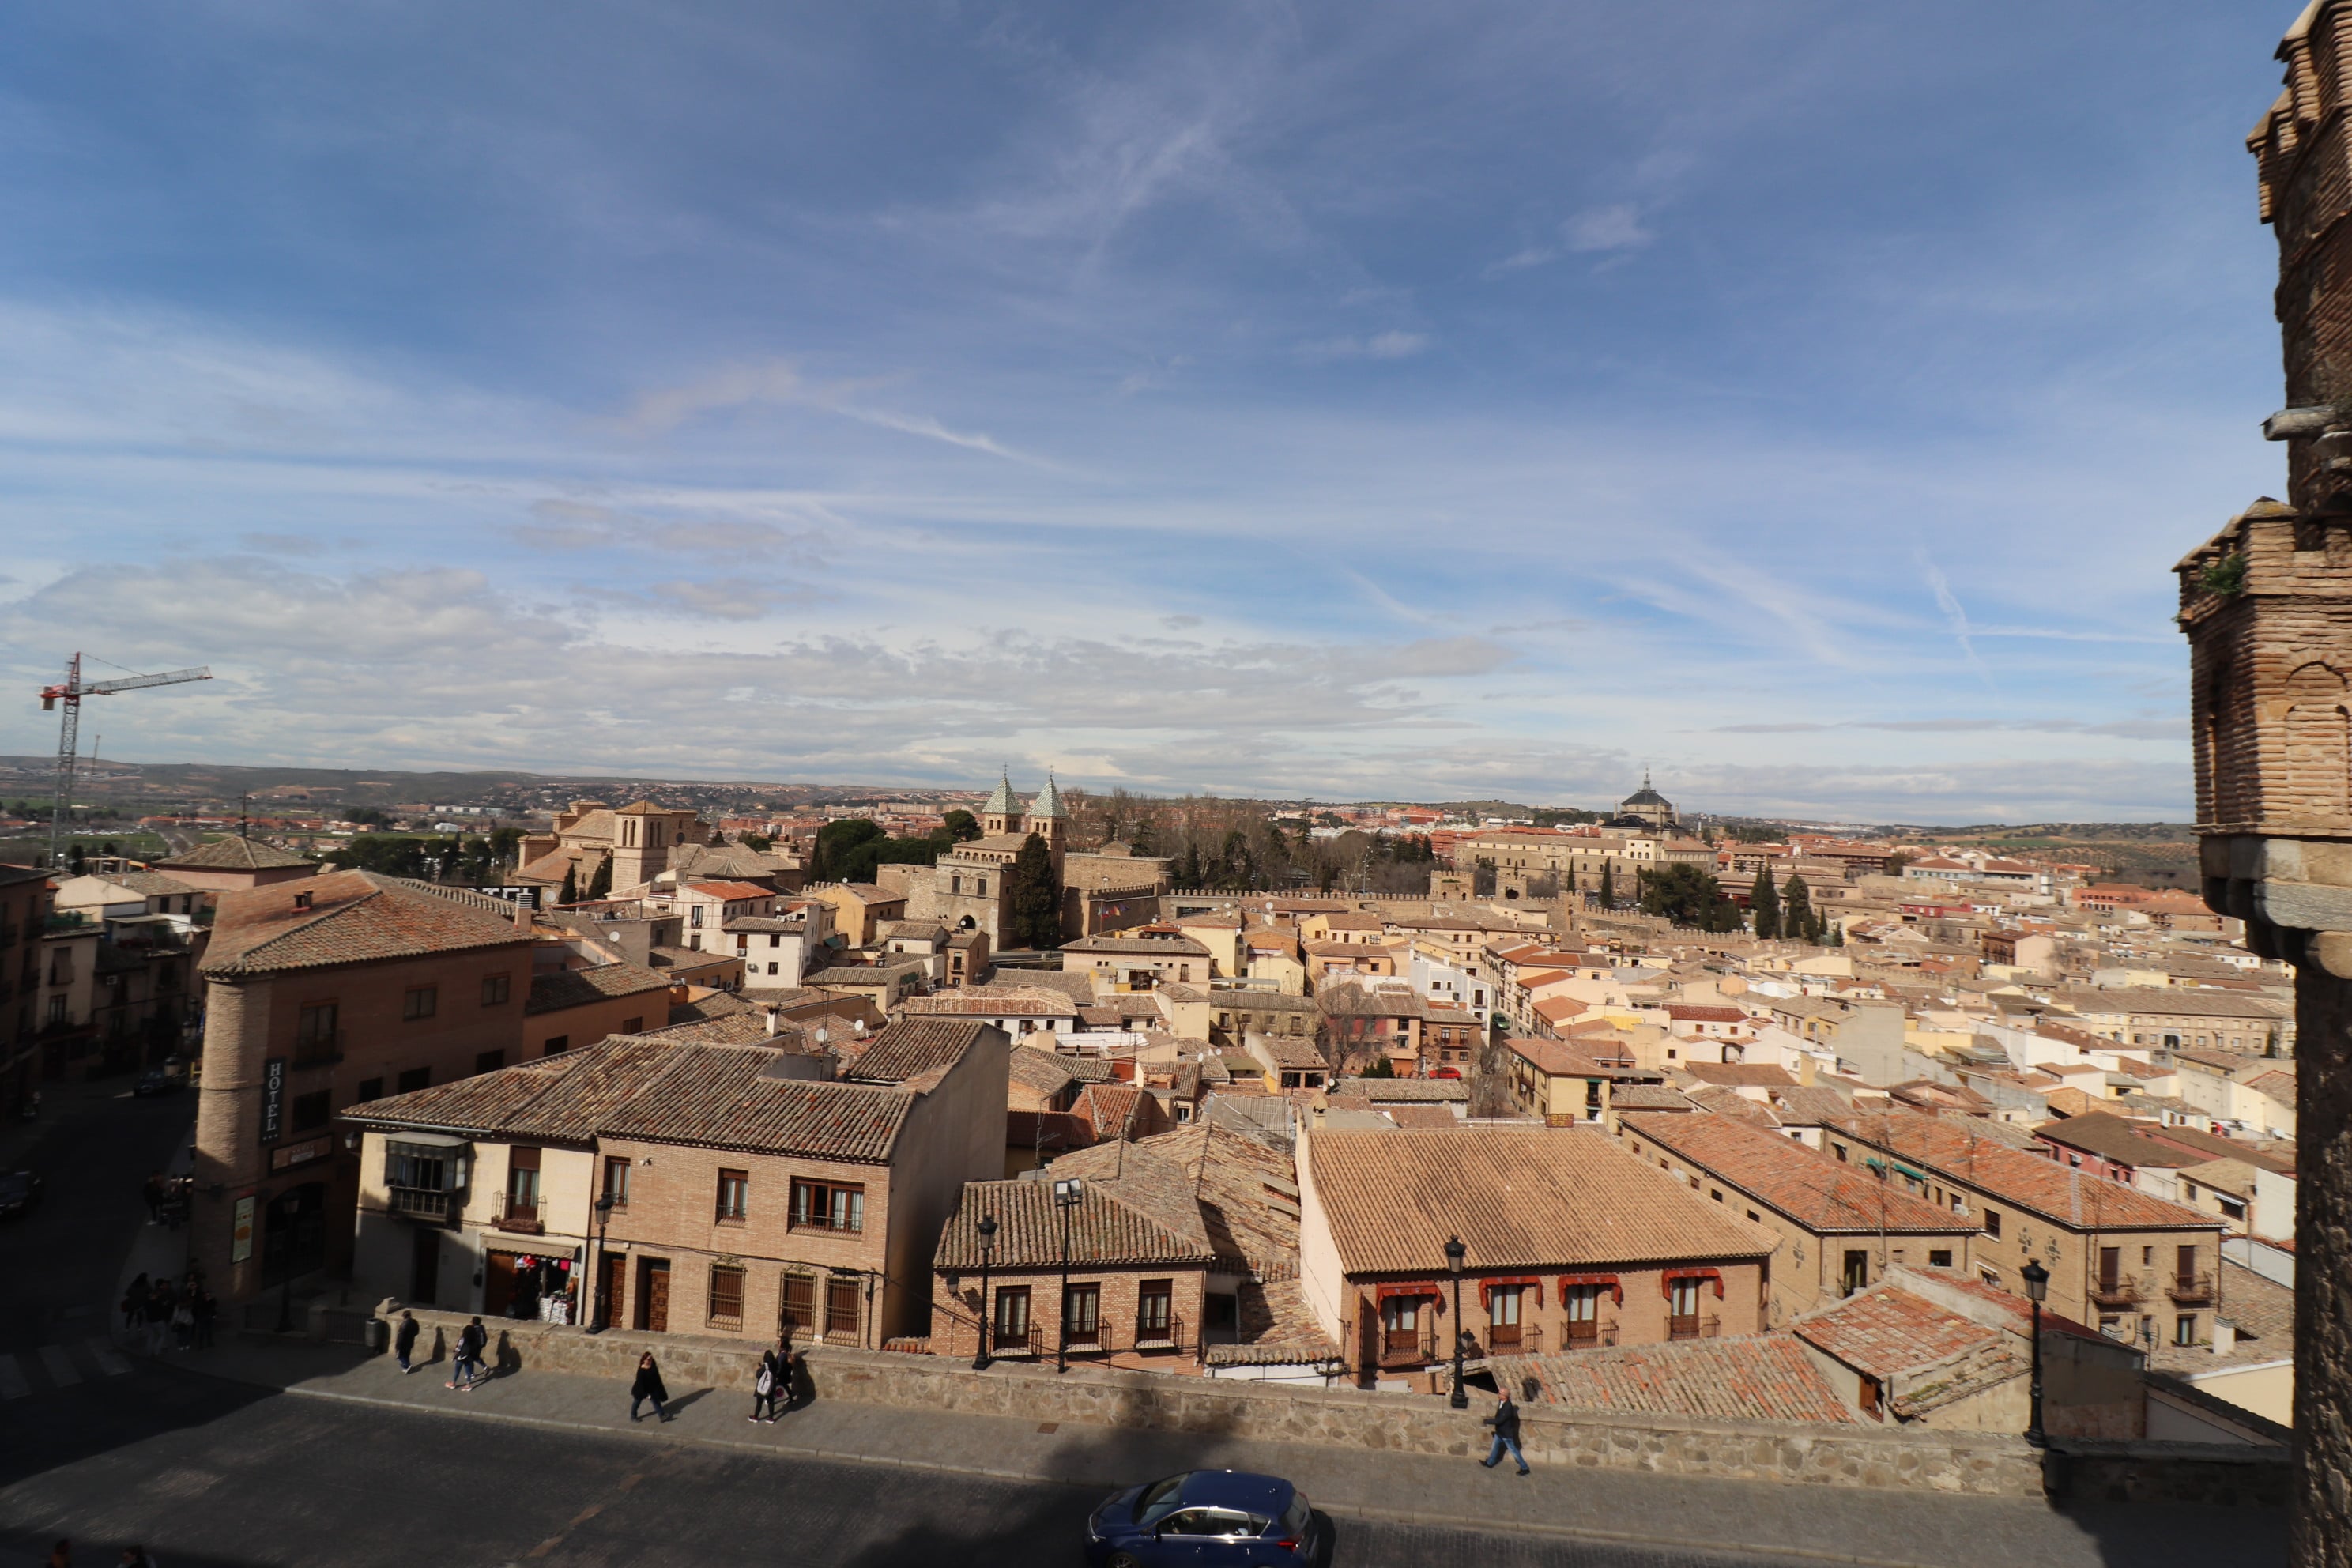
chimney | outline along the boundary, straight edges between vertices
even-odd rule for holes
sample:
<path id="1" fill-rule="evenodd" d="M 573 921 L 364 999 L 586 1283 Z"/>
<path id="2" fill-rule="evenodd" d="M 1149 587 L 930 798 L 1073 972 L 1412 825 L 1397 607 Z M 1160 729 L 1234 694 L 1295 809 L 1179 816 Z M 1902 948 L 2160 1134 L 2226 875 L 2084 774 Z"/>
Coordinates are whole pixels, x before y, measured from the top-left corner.
<path id="1" fill-rule="evenodd" d="M 2224 1318 L 2216 1317 L 2213 1322 L 2212 1351 L 2216 1357 L 2229 1353 L 2234 1349 L 2237 1331 L 2233 1321 Z"/>
<path id="2" fill-rule="evenodd" d="M 783 1023 L 781 1006 L 770 1005 L 764 1008 L 767 1033 L 772 1039 L 783 1032 Z"/>
<path id="3" fill-rule="evenodd" d="M 1815 1084 L 1817 1068 L 1815 1059 L 1809 1054 L 1801 1054 L 1798 1065 L 1798 1081 L 1801 1086 L 1811 1087 Z"/>

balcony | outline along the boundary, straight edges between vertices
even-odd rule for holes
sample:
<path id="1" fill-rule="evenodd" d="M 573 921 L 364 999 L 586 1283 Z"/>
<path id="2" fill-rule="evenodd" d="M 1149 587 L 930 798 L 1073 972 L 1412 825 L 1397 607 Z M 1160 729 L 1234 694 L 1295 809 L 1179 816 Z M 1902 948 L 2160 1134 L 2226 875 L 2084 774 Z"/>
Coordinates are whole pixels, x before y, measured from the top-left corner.
<path id="1" fill-rule="evenodd" d="M 2211 1304 L 2215 1300 L 2216 1281 L 2211 1273 L 2177 1274 L 2168 1283 L 2167 1293 L 2175 1303 L 2185 1306 Z"/>
<path id="2" fill-rule="evenodd" d="M 519 1199 L 510 1194 L 501 1194 L 499 1198 L 490 1222 L 492 1228 L 508 1233 L 528 1235 L 544 1235 L 544 1226 L 541 1218 L 541 1206 L 535 1200 L 526 1201 Z"/>
<path id="3" fill-rule="evenodd" d="M 1590 1320 L 1568 1321 L 1561 1349 L 1571 1350 L 1616 1346 L 1620 1329 L 1615 1322 L 1601 1323 Z"/>
<path id="4" fill-rule="evenodd" d="M 2147 1293 L 2140 1280 L 2131 1277 L 2119 1275 L 2111 1277 L 2104 1276 L 2095 1279 L 2089 1289 L 2089 1298 L 2095 1306 L 2104 1309 L 2127 1309 L 2137 1305 L 2147 1299 Z"/>
<path id="5" fill-rule="evenodd" d="M 393 1187 L 388 1189 L 388 1205 L 390 1213 L 431 1225 L 454 1226 L 462 1212 L 462 1201 L 458 1194 L 446 1190 Z"/>
<path id="6" fill-rule="evenodd" d="M 1720 1337 L 1720 1317 L 1715 1313 L 1706 1315 L 1675 1316 L 1669 1317 L 1669 1341 L 1674 1342 Z"/>

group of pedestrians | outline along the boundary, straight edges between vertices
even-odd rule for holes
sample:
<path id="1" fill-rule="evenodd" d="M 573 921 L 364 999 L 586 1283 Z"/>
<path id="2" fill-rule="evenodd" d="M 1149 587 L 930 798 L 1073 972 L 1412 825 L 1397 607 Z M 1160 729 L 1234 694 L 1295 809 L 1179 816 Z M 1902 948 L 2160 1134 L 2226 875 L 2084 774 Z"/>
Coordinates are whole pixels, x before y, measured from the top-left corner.
<path id="1" fill-rule="evenodd" d="M 119 1307 L 125 1339 L 147 1354 L 159 1355 L 169 1350 L 207 1349 L 213 1345 L 218 1302 L 193 1270 L 176 1286 L 167 1279 L 139 1275 L 128 1287 Z"/>
<path id="2" fill-rule="evenodd" d="M 154 1170 L 146 1178 L 143 1184 L 143 1194 L 149 1213 L 149 1224 L 176 1230 L 187 1213 L 188 1197 L 193 1189 L 193 1177 L 184 1174 L 173 1175 Z"/>
<path id="3" fill-rule="evenodd" d="M 160 1563 L 140 1545 L 133 1544 L 123 1548 L 117 1561 L 121 1568 L 160 1568 Z M 43 1568 L 73 1568 L 73 1546 L 70 1538 L 60 1538 L 55 1542 Z"/>
<path id="4" fill-rule="evenodd" d="M 772 1424 L 795 1405 L 805 1373 L 805 1353 L 794 1349 L 789 1332 L 763 1352 L 754 1377 L 752 1408 L 748 1419 L 757 1424 Z M 675 1418 L 667 1407 L 669 1396 L 655 1355 L 649 1350 L 641 1354 L 631 1386 L 630 1420 L 641 1420 L 644 1405 L 649 1401 L 658 1421 L 667 1422 Z"/>

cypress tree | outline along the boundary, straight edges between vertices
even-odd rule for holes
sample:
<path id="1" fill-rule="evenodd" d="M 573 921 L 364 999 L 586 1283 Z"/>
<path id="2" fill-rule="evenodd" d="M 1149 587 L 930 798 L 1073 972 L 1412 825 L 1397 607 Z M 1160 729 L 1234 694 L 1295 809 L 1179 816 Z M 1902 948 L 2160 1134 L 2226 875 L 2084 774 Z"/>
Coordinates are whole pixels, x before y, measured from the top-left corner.
<path id="1" fill-rule="evenodd" d="M 575 865 L 568 865 L 557 899 L 558 904 L 568 905 L 578 901 L 578 891 Z"/>
<path id="2" fill-rule="evenodd" d="M 1045 950 L 1057 947 L 1061 939 L 1060 896 L 1049 849 L 1040 835 L 1032 832 L 1006 869 L 1003 888 L 1006 921 L 1006 934 L 1012 947 Z"/>
<path id="3" fill-rule="evenodd" d="M 1750 905 L 1754 921 L 1754 934 L 1760 940 L 1779 937 L 1782 929 L 1780 900 L 1768 869 L 1759 868 L 1751 889 Z"/>
<path id="4" fill-rule="evenodd" d="M 1613 888 L 1612 864 L 1604 860 L 1600 888 L 1600 901 L 1603 909 L 1613 909 L 1615 902 Z"/>
<path id="5" fill-rule="evenodd" d="M 1811 910 L 1809 889 L 1801 876 L 1792 872 L 1783 889 L 1782 931 L 1793 938 L 1808 941 L 1817 941 L 1820 933 L 1820 921 Z"/>
<path id="6" fill-rule="evenodd" d="M 591 901 L 603 900 L 610 894 L 612 889 L 613 872 L 613 860 L 609 856 L 601 861 L 592 877 L 585 897 Z"/>

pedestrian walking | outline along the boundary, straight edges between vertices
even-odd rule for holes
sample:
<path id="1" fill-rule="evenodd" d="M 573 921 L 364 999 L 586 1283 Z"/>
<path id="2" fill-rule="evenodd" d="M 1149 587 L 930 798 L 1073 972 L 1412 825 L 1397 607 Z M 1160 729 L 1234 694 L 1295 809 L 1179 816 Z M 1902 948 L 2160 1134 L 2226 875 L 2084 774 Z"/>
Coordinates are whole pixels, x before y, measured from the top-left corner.
<path id="1" fill-rule="evenodd" d="M 119 1306 L 123 1317 L 123 1331 L 126 1338 L 133 1336 L 144 1320 L 149 1289 L 148 1276 L 142 1271 L 128 1287 Z"/>
<path id="2" fill-rule="evenodd" d="M 753 1407 L 749 1419 L 756 1423 L 773 1424 L 779 1412 L 779 1407 L 789 1394 L 790 1365 L 789 1337 L 780 1341 L 778 1346 L 763 1352 L 755 1377 Z"/>
<path id="3" fill-rule="evenodd" d="M 394 1336 L 394 1347 L 397 1363 L 404 1375 L 413 1372 L 413 1353 L 422 1329 L 414 1317 L 413 1311 L 404 1310 Z"/>
<path id="4" fill-rule="evenodd" d="M 169 1320 L 174 1342 L 178 1349 L 184 1352 L 194 1348 L 195 1314 L 193 1296 L 184 1294 L 174 1305 Z"/>
<path id="5" fill-rule="evenodd" d="M 138 1544 L 125 1547 L 119 1561 L 122 1568 L 160 1568 L 160 1564 Z"/>
<path id="6" fill-rule="evenodd" d="M 658 1420 L 665 1423 L 673 1418 L 666 1410 L 667 1394 L 654 1355 L 649 1351 L 642 1354 L 632 1387 L 632 1403 L 630 1415 L 633 1423 L 640 1418 L 640 1405 L 650 1398 Z"/>
<path id="7" fill-rule="evenodd" d="M 1517 1473 L 1523 1477 L 1530 1472 L 1520 1447 L 1519 1436 L 1519 1408 L 1512 1399 L 1508 1388 L 1500 1391 L 1497 1408 L 1493 1415 L 1482 1420 L 1482 1425 L 1493 1427 L 1495 1435 L 1488 1457 L 1481 1462 L 1483 1468 L 1493 1468 L 1499 1463 L 1507 1450 L 1517 1465 Z"/>
<path id="8" fill-rule="evenodd" d="M 161 1205 L 163 1194 L 163 1177 L 162 1172 L 150 1172 L 143 1184 L 143 1195 L 149 1214 L 149 1225 L 158 1224 L 161 1220 Z"/>
<path id="9" fill-rule="evenodd" d="M 805 1349 L 788 1345 L 786 1361 L 779 1390 L 782 1412 L 788 1413 L 798 1406 L 803 1393 L 809 1385 Z"/>
<path id="10" fill-rule="evenodd" d="M 198 1288 L 195 1298 L 194 1313 L 196 1344 L 198 1349 L 211 1349 L 214 1344 L 214 1326 L 218 1309 L 216 1298 L 209 1290 Z"/>
<path id="11" fill-rule="evenodd" d="M 453 1357 L 453 1378 L 446 1386 L 464 1392 L 473 1392 L 484 1371 L 482 1358 L 487 1344 L 487 1331 L 479 1316 L 475 1316 L 459 1333 Z"/>
<path id="12" fill-rule="evenodd" d="M 148 1354 L 162 1355 L 170 1346 L 171 1321 L 174 1304 L 173 1292 L 167 1281 L 158 1279 L 151 1286 L 146 1315 L 146 1335 Z"/>
<path id="13" fill-rule="evenodd" d="M 46 1562 L 45 1568 L 71 1568 L 72 1551 L 70 1538 L 60 1538 L 55 1542 Z"/>

